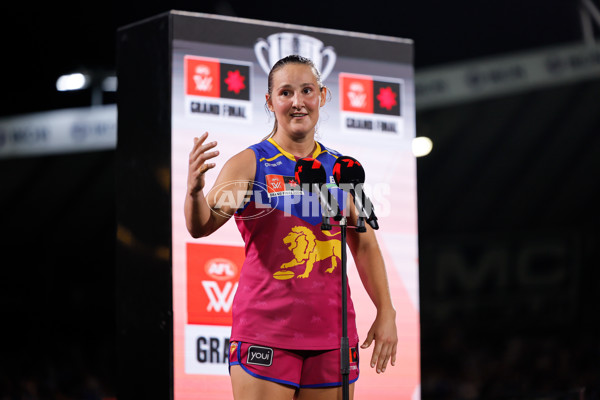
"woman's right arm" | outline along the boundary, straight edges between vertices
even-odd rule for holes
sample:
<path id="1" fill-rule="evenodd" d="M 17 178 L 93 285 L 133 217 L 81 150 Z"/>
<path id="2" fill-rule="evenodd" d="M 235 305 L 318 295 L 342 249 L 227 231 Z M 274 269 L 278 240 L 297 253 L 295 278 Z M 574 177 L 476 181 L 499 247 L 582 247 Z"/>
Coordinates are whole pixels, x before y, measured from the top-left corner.
<path id="1" fill-rule="evenodd" d="M 206 197 L 204 193 L 205 174 L 215 167 L 214 163 L 206 162 L 218 156 L 219 152 L 213 149 L 218 143 L 210 142 L 205 144 L 208 134 L 204 133 L 200 138 L 194 138 L 194 145 L 189 157 L 187 188 L 184 207 L 186 226 L 192 237 L 196 238 L 209 235 L 226 223 L 240 205 L 252 183 L 255 174 L 256 164 L 254 153 L 251 149 L 246 149 L 234 156 L 225 163 L 218 176 L 213 187 Z"/>

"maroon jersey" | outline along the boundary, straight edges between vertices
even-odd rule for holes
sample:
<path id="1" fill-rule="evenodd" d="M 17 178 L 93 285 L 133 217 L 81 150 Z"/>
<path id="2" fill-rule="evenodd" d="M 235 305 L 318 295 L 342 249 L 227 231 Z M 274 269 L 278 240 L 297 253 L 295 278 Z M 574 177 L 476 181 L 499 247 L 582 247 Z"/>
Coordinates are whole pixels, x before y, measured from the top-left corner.
<path id="1" fill-rule="evenodd" d="M 235 219 L 245 243 L 246 258 L 242 268 L 238 287 L 232 308 L 233 320 L 231 340 L 248 342 L 277 348 L 317 350 L 339 348 L 342 331 L 341 308 L 341 245 L 340 228 L 334 226 L 331 231 L 320 231 L 322 218 L 317 196 L 302 189 L 294 179 L 295 158 L 270 139 L 251 146 L 256 156 L 256 172 L 252 195 L 244 207 L 235 214 Z M 320 161 L 326 170 L 330 191 L 341 200 L 343 195 L 333 182 L 332 173 L 333 165 L 339 154 L 317 143 L 317 147 L 312 157 Z M 358 343 L 353 303 L 348 295 L 348 336 L 351 343 Z"/>

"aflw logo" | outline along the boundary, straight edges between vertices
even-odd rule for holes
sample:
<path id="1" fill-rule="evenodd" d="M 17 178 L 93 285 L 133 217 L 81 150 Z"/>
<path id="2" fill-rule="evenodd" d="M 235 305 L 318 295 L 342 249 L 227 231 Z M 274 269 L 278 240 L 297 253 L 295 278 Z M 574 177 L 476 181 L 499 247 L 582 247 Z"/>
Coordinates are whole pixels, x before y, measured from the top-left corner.
<path id="1" fill-rule="evenodd" d="M 357 82 L 354 82 L 349 85 L 349 90 L 347 93 L 348 100 L 349 100 L 352 107 L 361 109 L 366 107 L 367 94 L 363 85 Z"/>
<path id="2" fill-rule="evenodd" d="M 210 69 L 206 65 L 201 65 L 196 67 L 193 77 L 194 82 L 197 90 L 201 92 L 208 92 L 212 90 L 213 86 L 213 80 Z"/>
<path id="3" fill-rule="evenodd" d="M 228 246 L 193 243 L 187 243 L 187 277 L 187 324 L 231 326 L 233 300 L 237 290 L 240 270 L 245 258 L 244 246 Z"/>
<path id="4" fill-rule="evenodd" d="M 290 195 L 296 193 L 301 194 L 301 188 L 295 180 L 294 176 L 286 176 L 274 174 L 265 175 L 268 198 L 275 196 L 286 195 Z"/>
<path id="5" fill-rule="evenodd" d="M 232 282 L 227 282 L 222 290 L 216 281 L 201 281 L 209 300 L 206 310 L 208 311 L 221 312 L 230 312 L 233 300 L 238 287 L 238 283 L 232 284 Z"/>
<path id="6" fill-rule="evenodd" d="M 279 189 L 283 186 L 282 185 L 280 181 L 275 181 L 271 183 L 271 187 L 273 187 L 275 189 Z"/>

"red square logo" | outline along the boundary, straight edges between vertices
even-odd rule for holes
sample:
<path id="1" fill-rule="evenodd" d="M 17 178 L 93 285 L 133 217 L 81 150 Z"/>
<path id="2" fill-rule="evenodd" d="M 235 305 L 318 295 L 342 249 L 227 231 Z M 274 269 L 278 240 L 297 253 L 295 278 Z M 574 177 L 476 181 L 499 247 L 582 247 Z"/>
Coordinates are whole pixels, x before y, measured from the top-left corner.
<path id="1" fill-rule="evenodd" d="M 369 113 L 373 113 L 373 79 L 367 76 L 342 73 L 339 75 L 341 92 L 341 106 L 343 111 Z"/>
<path id="2" fill-rule="evenodd" d="M 193 243 L 187 243 L 187 301 L 188 323 L 202 325 L 218 325 L 231 326 L 232 320 L 231 308 L 238 285 L 240 272 L 245 258 L 244 247 L 212 245 Z"/>
<path id="3" fill-rule="evenodd" d="M 285 184 L 284 177 L 281 175 L 275 175 L 271 174 L 266 176 L 267 190 L 269 194 L 281 192 L 285 192 Z"/>
<path id="4" fill-rule="evenodd" d="M 217 59 L 189 56 L 184 57 L 185 90 L 186 95 L 191 95 L 209 97 L 220 97 L 220 63 Z"/>

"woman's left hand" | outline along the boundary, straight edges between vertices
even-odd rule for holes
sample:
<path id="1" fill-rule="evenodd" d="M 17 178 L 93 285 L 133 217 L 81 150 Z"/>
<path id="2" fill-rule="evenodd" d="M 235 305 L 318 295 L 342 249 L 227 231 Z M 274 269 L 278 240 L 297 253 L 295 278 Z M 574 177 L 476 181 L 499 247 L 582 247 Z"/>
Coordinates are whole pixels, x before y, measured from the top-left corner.
<path id="1" fill-rule="evenodd" d="M 362 349 L 369 348 L 374 339 L 375 343 L 370 364 L 372 368 L 376 368 L 377 373 L 381 373 L 385 372 L 389 360 L 393 367 L 395 364 L 398 339 L 395 319 L 396 315 L 395 310 L 391 309 L 390 311 L 377 312 L 377 316 L 368 333 L 367 337 L 361 346 Z"/>

